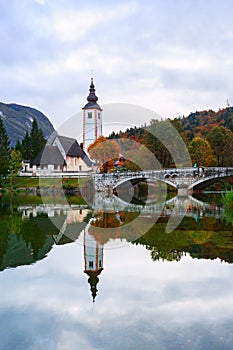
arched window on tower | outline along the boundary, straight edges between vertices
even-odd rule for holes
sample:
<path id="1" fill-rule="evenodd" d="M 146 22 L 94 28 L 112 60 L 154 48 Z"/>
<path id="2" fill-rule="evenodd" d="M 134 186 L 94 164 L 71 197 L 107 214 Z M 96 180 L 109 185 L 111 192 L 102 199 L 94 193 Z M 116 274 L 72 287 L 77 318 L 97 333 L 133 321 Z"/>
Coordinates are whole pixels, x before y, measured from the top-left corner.
<path id="1" fill-rule="evenodd" d="M 92 113 L 90 112 L 88 112 L 88 119 L 91 119 L 92 117 Z"/>

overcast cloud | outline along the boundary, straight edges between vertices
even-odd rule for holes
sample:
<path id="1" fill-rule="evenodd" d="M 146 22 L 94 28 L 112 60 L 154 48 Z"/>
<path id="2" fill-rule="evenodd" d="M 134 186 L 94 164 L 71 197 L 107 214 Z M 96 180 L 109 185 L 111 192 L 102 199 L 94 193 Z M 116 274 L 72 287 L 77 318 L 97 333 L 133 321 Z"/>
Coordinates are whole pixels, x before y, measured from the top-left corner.
<path id="1" fill-rule="evenodd" d="M 127 103 L 136 104 L 153 110 L 164 117 L 174 117 L 180 115 L 187 115 L 191 112 L 209 108 L 217 110 L 226 106 L 227 98 L 233 105 L 233 2 L 229 0 L 218 1 L 182 0 L 113 1 L 33 0 L 11 0 L 0 2 L 0 66 L 1 72 L 0 101 L 5 102 L 13 102 L 34 107 L 45 113 L 51 120 L 55 127 L 59 127 L 67 118 L 79 112 L 86 102 L 92 68 L 94 72 L 94 80 L 100 104 L 117 103 Z M 104 114 L 105 122 L 115 121 Z"/>

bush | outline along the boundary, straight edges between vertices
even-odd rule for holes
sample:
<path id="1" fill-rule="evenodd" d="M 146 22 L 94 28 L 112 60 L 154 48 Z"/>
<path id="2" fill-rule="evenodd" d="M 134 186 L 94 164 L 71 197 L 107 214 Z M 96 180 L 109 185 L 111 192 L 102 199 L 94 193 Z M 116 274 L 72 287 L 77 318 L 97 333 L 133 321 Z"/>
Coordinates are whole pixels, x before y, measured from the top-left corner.
<path id="1" fill-rule="evenodd" d="M 226 193 L 222 195 L 222 201 L 225 208 L 225 209 L 230 210 L 230 209 L 233 210 L 233 190 L 231 189 L 230 191 L 226 191 Z"/>

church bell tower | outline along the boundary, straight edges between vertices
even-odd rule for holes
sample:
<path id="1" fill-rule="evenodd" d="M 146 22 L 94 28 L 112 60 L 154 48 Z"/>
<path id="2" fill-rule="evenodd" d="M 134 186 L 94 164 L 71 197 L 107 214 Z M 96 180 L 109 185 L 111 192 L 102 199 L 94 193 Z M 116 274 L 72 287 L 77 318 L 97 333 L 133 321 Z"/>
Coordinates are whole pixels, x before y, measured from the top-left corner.
<path id="1" fill-rule="evenodd" d="M 89 90 L 89 95 L 87 98 L 88 103 L 83 107 L 83 148 L 85 152 L 86 152 L 89 145 L 95 141 L 98 137 L 102 135 L 102 111 L 101 107 L 97 104 L 98 98 L 95 93 L 95 87 L 93 82 L 93 78 L 91 78 L 91 82 Z"/>

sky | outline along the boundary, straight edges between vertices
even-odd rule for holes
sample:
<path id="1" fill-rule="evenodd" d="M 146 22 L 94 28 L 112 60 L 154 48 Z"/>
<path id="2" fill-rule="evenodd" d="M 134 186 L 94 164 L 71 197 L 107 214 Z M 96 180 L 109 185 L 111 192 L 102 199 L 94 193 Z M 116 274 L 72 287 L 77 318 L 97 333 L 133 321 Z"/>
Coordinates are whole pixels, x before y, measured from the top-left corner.
<path id="1" fill-rule="evenodd" d="M 227 98 L 233 106 L 233 2 L 229 0 L 143 0 L 122 1 L 102 0 L 12 0 L 6 1 L 0 0 L 0 68 L 1 72 L 0 101 L 7 103 L 16 103 L 33 107 L 43 112 L 57 128 L 69 118 L 79 112 L 85 104 L 92 74 L 100 106 L 121 103 L 137 105 L 154 111 L 164 118 L 182 116 L 198 110 L 209 109 L 217 110 L 227 106 Z M 105 122 L 118 122 L 115 117 L 104 114 Z M 131 118 L 129 122 L 137 124 L 148 122 L 143 115 L 142 121 Z"/>

